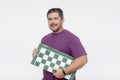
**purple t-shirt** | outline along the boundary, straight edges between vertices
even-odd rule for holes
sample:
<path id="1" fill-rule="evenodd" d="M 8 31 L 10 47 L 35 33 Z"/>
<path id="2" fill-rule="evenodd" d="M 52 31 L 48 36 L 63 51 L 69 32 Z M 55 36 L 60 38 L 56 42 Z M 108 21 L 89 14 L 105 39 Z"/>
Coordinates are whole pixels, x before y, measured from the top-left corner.
<path id="1" fill-rule="evenodd" d="M 55 34 L 57 33 L 51 33 L 42 38 L 41 43 L 45 44 L 60 51 L 65 53 L 69 55 L 74 57 L 75 58 L 80 57 L 78 56 L 86 55 L 87 54 L 84 48 L 81 43 L 79 38 L 69 31 L 67 30 L 63 30 L 62 32 Z M 58 79 L 53 76 L 54 75 L 46 71 L 43 71 L 44 77 L 43 75 L 43 80 L 68 80 L 66 79 Z"/>

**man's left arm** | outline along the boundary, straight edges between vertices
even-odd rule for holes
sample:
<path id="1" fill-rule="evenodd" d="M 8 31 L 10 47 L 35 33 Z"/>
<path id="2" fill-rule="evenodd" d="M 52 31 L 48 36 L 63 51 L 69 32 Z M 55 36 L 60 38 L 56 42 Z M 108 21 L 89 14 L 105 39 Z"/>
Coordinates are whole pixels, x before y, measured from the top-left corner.
<path id="1" fill-rule="evenodd" d="M 64 69 L 65 74 L 68 74 L 73 72 L 76 71 L 84 66 L 87 62 L 87 55 L 83 55 L 79 57 L 74 60 L 73 61 L 71 64 L 71 65 Z M 53 69 L 57 71 L 56 72 L 54 75 L 55 76 L 58 78 L 63 78 L 65 76 L 62 71 L 61 69 Z"/>
<path id="2" fill-rule="evenodd" d="M 84 66 L 87 62 L 87 55 L 83 55 L 79 57 L 74 60 L 71 65 L 64 69 L 65 73 L 68 74 L 73 72 L 76 71 Z"/>

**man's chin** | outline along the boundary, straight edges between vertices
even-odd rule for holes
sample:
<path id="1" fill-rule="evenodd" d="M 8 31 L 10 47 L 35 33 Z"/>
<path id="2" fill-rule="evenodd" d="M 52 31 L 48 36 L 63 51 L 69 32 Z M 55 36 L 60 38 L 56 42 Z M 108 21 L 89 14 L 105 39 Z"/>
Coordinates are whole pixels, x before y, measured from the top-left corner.
<path id="1" fill-rule="evenodd" d="M 56 29 L 52 30 L 55 32 L 58 30 Z"/>
<path id="2" fill-rule="evenodd" d="M 54 32 L 57 32 L 57 29 L 50 29 Z"/>
<path id="3" fill-rule="evenodd" d="M 50 29 L 54 32 L 58 32 L 60 30 L 58 29 Z"/>

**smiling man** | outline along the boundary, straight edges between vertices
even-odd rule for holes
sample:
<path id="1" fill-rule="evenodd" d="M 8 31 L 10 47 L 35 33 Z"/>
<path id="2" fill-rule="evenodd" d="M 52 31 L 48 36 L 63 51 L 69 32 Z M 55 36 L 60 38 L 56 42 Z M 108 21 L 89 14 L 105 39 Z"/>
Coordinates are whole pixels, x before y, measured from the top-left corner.
<path id="1" fill-rule="evenodd" d="M 63 28 L 64 18 L 63 11 L 59 8 L 51 8 L 53 9 L 49 9 L 47 14 L 48 24 L 49 27 L 52 32 L 46 35 L 42 38 L 41 43 L 42 43 L 56 49 L 69 55 L 75 58 L 71 65 L 62 70 L 63 69 L 52 69 L 56 71 L 57 72 L 53 74 L 47 71 L 43 70 L 43 79 L 41 80 L 68 80 L 64 78 L 65 76 L 66 75 L 78 70 L 79 69 L 81 69 L 87 62 L 87 54 L 79 38 L 75 35 L 69 31 Z M 38 50 L 36 47 L 33 51 L 32 55 L 33 57 L 37 55 L 38 54 Z M 75 77 L 74 80 L 76 80 Z"/>

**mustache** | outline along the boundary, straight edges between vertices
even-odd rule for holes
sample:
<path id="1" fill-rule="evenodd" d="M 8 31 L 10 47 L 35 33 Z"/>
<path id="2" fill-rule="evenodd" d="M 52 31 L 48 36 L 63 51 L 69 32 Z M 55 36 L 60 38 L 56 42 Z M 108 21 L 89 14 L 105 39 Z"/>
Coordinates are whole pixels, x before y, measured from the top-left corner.
<path id="1" fill-rule="evenodd" d="M 57 26 L 57 24 L 53 23 L 49 26 Z"/>

